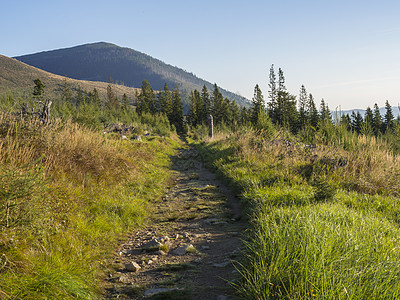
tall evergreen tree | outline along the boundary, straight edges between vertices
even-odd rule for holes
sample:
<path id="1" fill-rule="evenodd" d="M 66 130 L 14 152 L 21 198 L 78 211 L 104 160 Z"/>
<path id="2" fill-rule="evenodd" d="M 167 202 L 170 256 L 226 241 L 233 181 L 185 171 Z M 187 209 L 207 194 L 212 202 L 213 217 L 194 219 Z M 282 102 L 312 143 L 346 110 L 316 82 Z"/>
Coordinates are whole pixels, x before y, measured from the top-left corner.
<path id="1" fill-rule="evenodd" d="M 172 99 L 172 95 L 167 85 L 167 83 L 165 83 L 164 86 L 164 88 L 162 92 L 159 97 L 160 106 L 161 112 L 165 114 L 172 123 L 172 114 L 173 110 Z"/>
<path id="2" fill-rule="evenodd" d="M 214 83 L 214 89 L 212 95 L 212 112 L 214 123 L 214 124 L 218 124 L 222 122 L 224 117 L 224 105 L 223 103 L 224 99 L 222 95 L 219 90 L 218 86 Z"/>
<path id="3" fill-rule="evenodd" d="M 137 111 L 139 114 L 144 113 L 155 113 L 157 109 L 156 108 L 155 94 L 150 84 L 146 79 L 142 83 L 141 92 L 138 97 L 137 100 Z"/>
<path id="4" fill-rule="evenodd" d="M 382 126 L 382 119 L 378 105 L 375 103 L 374 107 L 373 116 L 373 124 L 372 128 L 375 134 L 376 135 L 377 135 L 381 132 Z"/>
<path id="5" fill-rule="evenodd" d="M 42 101 L 43 99 L 44 92 L 45 86 L 39 78 L 38 78 L 34 80 L 35 87 L 34 85 L 33 95 L 38 101 Z"/>
<path id="6" fill-rule="evenodd" d="M 183 107 L 181 99 L 180 92 L 177 86 L 175 84 L 175 87 L 172 93 L 172 101 L 173 105 L 172 108 L 172 122 L 175 126 L 178 133 L 186 133 L 185 127 L 184 124 Z"/>
<path id="7" fill-rule="evenodd" d="M 208 119 L 208 115 L 212 113 L 213 108 L 211 104 L 210 96 L 207 88 L 204 84 L 201 93 L 201 98 L 204 106 L 205 112 L 205 118 Z"/>
<path id="8" fill-rule="evenodd" d="M 307 111 L 310 121 L 310 125 L 315 128 L 317 128 L 319 120 L 319 116 L 318 111 L 315 104 L 313 95 L 310 92 L 308 99 L 308 104 Z"/>
<path id="9" fill-rule="evenodd" d="M 298 105 L 299 107 L 299 125 L 302 129 L 303 128 L 308 124 L 309 120 L 307 112 L 308 99 L 308 95 L 306 89 L 304 85 L 302 85 L 300 89 Z"/>
<path id="10" fill-rule="evenodd" d="M 252 101 L 252 116 L 251 118 L 253 125 L 257 125 L 258 120 L 265 112 L 265 104 L 261 89 L 259 87 L 257 83 L 254 89 L 254 95 Z"/>
<path id="11" fill-rule="evenodd" d="M 371 127 L 372 129 L 373 123 L 373 117 L 374 119 L 373 113 L 370 107 L 368 106 L 366 110 L 364 121 L 366 125 Z"/>
<path id="12" fill-rule="evenodd" d="M 269 78 L 269 82 L 268 86 L 269 86 L 268 96 L 269 100 L 268 105 L 268 114 L 272 121 L 276 123 L 278 118 L 277 117 L 276 111 L 277 103 L 277 96 L 276 77 L 273 63 L 270 68 Z"/>
<path id="13" fill-rule="evenodd" d="M 122 108 L 126 111 L 130 110 L 129 109 L 129 103 L 128 98 L 125 92 L 122 97 Z"/>
<path id="14" fill-rule="evenodd" d="M 105 105 L 107 109 L 113 109 L 117 110 L 121 107 L 120 106 L 118 99 L 113 90 L 111 84 L 108 84 L 107 88 L 107 92 L 106 105 Z"/>
<path id="15" fill-rule="evenodd" d="M 320 121 L 323 122 L 327 122 L 331 123 L 332 122 L 332 118 L 331 113 L 328 106 L 325 102 L 323 98 L 321 101 L 320 108 Z"/>
<path id="16" fill-rule="evenodd" d="M 394 126 L 394 117 L 391 105 L 389 104 L 388 100 L 386 100 L 385 105 L 386 113 L 385 113 L 383 125 L 385 133 L 386 132 L 393 132 Z"/>

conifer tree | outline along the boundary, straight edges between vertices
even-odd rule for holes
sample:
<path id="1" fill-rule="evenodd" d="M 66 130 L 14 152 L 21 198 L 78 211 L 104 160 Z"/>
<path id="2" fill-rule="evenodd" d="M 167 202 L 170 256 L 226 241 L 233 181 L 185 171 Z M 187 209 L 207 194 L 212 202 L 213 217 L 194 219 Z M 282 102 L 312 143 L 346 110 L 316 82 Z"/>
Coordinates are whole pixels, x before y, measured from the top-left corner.
<path id="1" fill-rule="evenodd" d="M 154 113 L 156 112 L 156 108 L 155 97 L 154 92 L 150 84 L 146 79 L 142 83 L 141 92 L 138 97 L 137 100 L 137 111 L 139 114 L 146 113 Z"/>
<path id="2" fill-rule="evenodd" d="M 76 106 L 85 105 L 85 97 L 84 93 L 85 94 L 80 85 L 78 85 L 78 87 L 76 91 Z"/>
<path id="3" fill-rule="evenodd" d="M 276 81 L 276 77 L 274 69 L 274 65 L 272 64 L 270 68 L 269 79 L 269 87 L 268 96 L 269 100 L 268 105 L 268 112 L 270 117 L 272 121 L 276 123 L 278 118 L 277 117 L 276 111 L 277 103 L 277 94 Z"/>
<path id="4" fill-rule="evenodd" d="M 384 121 L 383 125 L 385 133 L 386 132 L 393 132 L 394 126 L 394 117 L 393 112 L 391 106 L 388 101 L 389 100 L 386 100 L 385 105 L 386 112 L 384 117 Z"/>
<path id="5" fill-rule="evenodd" d="M 107 89 L 107 94 L 106 105 L 105 105 L 107 109 L 113 109 L 117 110 L 121 107 L 120 106 L 118 99 L 113 90 L 111 84 L 108 84 Z"/>
<path id="6" fill-rule="evenodd" d="M 374 107 L 373 116 L 373 124 L 372 128 L 375 134 L 376 135 L 377 135 L 381 132 L 382 126 L 382 119 L 378 105 L 375 103 Z"/>
<path id="7" fill-rule="evenodd" d="M 265 112 L 265 104 L 261 89 L 259 87 L 257 83 L 254 89 L 254 95 L 252 101 L 252 113 L 251 120 L 254 126 L 257 124 L 258 120 Z"/>
<path id="8" fill-rule="evenodd" d="M 172 93 L 172 122 L 175 126 L 178 133 L 185 133 L 186 131 L 184 126 L 183 107 L 181 99 L 180 92 L 177 86 L 175 84 L 175 87 Z"/>
<path id="9" fill-rule="evenodd" d="M 42 101 L 43 99 L 44 90 L 45 86 L 39 78 L 38 78 L 34 80 L 35 87 L 34 85 L 33 95 L 38 101 Z"/>
<path id="10" fill-rule="evenodd" d="M 129 107 L 129 103 L 128 98 L 125 92 L 122 97 L 122 108 L 126 111 L 128 111 Z"/>
<path id="11" fill-rule="evenodd" d="M 324 123 L 327 122 L 331 123 L 332 122 L 332 118 L 331 113 L 327 104 L 326 105 L 324 99 L 321 100 L 320 109 L 320 121 Z"/>
<path id="12" fill-rule="evenodd" d="M 318 110 L 317 109 L 314 100 L 313 96 L 310 92 L 308 99 L 308 106 L 307 110 L 310 122 L 310 124 L 312 127 L 317 128 L 319 120 Z"/>
<path id="13" fill-rule="evenodd" d="M 211 104 L 210 96 L 207 88 L 204 84 L 201 93 L 201 97 L 205 110 L 205 115 L 206 121 L 208 119 L 208 115 L 212 113 L 213 108 Z"/>
<path id="14" fill-rule="evenodd" d="M 306 89 L 304 85 L 302 85 L 300 89 L 298 105 L 299 107 L 299 124 L 300 128 L 304 128 L 308 124 L 309 120 L 307 112 L 308 99 L 308 95 Z"/>
<path id="15" fill-rule="evenodd" d="M 364 121 L 366 125 L 371 127 L 372 129 L 373 123 L 373 113 L 370 107 L 368 106 L 366 110 Z"/>
<path id="16" fill-rule="evenodd" d="M 214 88 L 212 96 L 212 112 L 214 123 L 214 124 L 218 124 L 222 122 L 224 116 L 224 112 L 223 97 L 219 90 L 218 86 L 214 83 Z"/>
<path id="17" fill-rule="evenodd" d="M 160 101 L 160 108 L 161 112 L 165 114 L 172 123 L 172 109 L 173 111 L 172 104 L 172 95 L 166 83 L 165 82 L 163 91 L 160 94 L 159 103 Z"/>

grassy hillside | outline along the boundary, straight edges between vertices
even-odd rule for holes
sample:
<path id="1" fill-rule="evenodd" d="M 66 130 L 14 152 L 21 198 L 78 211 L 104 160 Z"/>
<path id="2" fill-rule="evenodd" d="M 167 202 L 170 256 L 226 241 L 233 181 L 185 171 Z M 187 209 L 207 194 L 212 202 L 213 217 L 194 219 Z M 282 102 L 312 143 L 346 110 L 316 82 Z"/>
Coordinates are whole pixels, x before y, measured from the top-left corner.
<path id="1" fill-rule="evenodd" d="M 140 87 L 144 79 L 148 80 L 154 90 L 162 90 L 166 82 L 171 90 L 176 84 L 183 93 L 187 95 L 194 89 L 200 90 L 205 84 L 210 91 L 214 88 L 211 83 L 197 77 L 191 73 L 185 71 L 177 67 L 172 66 L 150 56 L 134 50 L 117 46 L 112 44 L 100 42 L 102 43 L 87 44 L 75 47 L 44 52 L 16 57 L 15 58 L 28 64 L 53 73 L 77 79 L 86 80 L 92 80 L 108 82 L 111 76 L 115 82 L 138 88 Z M 249 106 L 247 99 L 223 89 L 220 90 L 223 96 L 235 101 L 239 104 Z"/>
<path id="2" fill-rule="evenodd" d="M 294 136 L 282 129 L 273 129 L 258 131 L 247 128 L 232 134 L 223 134 L 212 140 L 199 140 L 196 144 L 201 151 L 205 160 L 212 166 L 237 190 L 248 210 L 252 226 L 249 232 L 249 239 L 240 270 L 243 279 L 236 287 L 243 299 L 398 299 L 400 295 L 400 250 L 398 246 L 400 233 L 400 206 L 399 191 L 400 157 L 392 153 L 391 148 L 383 139 L 372 136 L 356 135 L 339 127 L 328 127 L 315 134 L 315 145 L 305 144 L 299 136 Z"/>
<path id="3" fill-rule="evenodd" d="M 151 201 L 161 196 L 168 182 L 170 159 L 179 143 L 169 138 L 154 137 L 145 138 L 140 142 L 122 140 L 114 135 L 105 135 L 101 132 L 90 130 L 75 123 L 54 121 L 51 125 L 43 126 L 38 123 L 3 115 L 0 124 L 0 299 L 100 299 L 98 280 L 106 270 L 103 263 L 113 251 L 119 239 L 132 228 L 141 224 L 149 209 Z"/>
<path id="4" fill-rule="evenodd" d="M 31 96 L 34 84 L 33 79 L 40 78 L 46 87 L 46 95 L 54 99 L 59 99 L 65 77 L 53 74 L 21 62 L 15 59 L 0 55 L 0 94 L 6 94 L 10 92 L 16 95 L 27 95 Z M 75 89 L 79 86 L 84 90 L 91 91 L 96 88 L 101 96 L 105 97 L 108 84 L 104 82 L 94 81 L 77 80 L 68 78 L 67 81 L 70 86 Z M 120 99 L 125 92 L 129 98 L 134 99 L 136 89 L 120 85 L 114 84 L 112 86 L 114 91 Z"/>

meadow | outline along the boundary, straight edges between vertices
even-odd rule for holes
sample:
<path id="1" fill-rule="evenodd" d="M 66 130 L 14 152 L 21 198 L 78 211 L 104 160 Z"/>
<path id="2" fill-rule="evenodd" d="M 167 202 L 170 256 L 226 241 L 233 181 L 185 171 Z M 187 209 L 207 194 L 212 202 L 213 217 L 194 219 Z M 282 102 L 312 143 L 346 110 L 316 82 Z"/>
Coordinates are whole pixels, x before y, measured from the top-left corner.
<path id="1" fill-rule="evenodd" d="M 173 137 L 150 136 L 139 142 L 121 139 L 119 135 L 105 134 L 72 121 L 55 119 L 52 124 L 44 126 L 38 122 L 8 114 L 2 114 L 0 121 L 0 273 L 0 299 L 98 299 L 101 292 L 101 280 L 110 264 L 106 264 L 119 243 L 131 229 L 139 227 L 149 213 L 149 201 L 161 197 L 169 179 L 170 157 L 180 143 Z"/>
<path id="2" fill-rule="evenodd" d="M 263 129 L 243 128 L 233 133 L 229 131 L 219 132 L 212 140 L 198 132 L 192 136 L 192 142 L 202 154 L 204 159 L 239 195 L 250 222 L 243 258 L 238 269 L 243 277 L 236 287 L 241 298 L 246 299 L 398 299 L 400 292 L 400 271 L 399 182 L 400 160 L 395 150 L 393 137 L 377 137 L 370 135 L 358 135 L 338 126 L 327 124 L 311 135 L 305 130 L 294 135 L 281 127 L 275 127 L 270 124 Z"/>

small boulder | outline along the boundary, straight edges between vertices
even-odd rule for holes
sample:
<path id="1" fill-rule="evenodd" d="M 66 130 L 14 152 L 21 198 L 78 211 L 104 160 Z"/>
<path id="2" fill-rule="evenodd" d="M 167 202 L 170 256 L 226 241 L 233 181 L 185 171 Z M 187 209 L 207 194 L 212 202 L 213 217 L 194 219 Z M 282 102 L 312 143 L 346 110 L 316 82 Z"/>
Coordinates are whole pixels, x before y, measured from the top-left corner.
<path id="1" fill-rule="evenodd" d="M 136 262 L 132 261 L 130 262 L 125 264 L 125 269 L 130 272 L 136 272 L 140 270 L 141 268 Z"/>

